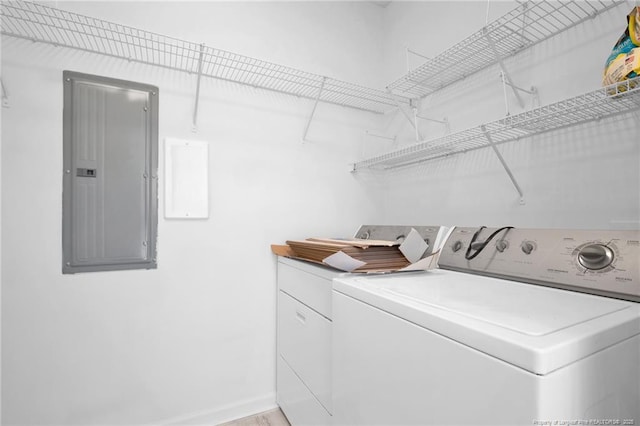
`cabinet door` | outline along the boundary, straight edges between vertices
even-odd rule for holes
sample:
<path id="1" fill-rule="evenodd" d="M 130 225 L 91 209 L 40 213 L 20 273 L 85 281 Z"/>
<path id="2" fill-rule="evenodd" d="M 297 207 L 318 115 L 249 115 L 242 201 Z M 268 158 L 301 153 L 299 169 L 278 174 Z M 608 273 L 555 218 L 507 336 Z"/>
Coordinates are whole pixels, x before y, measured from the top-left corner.
<path id="1" fill-rule="evenodd" d="M 278 304 L 278 335 L 280 355 L 328 411 L 331 412 L 331 322 L 314 311 L 280 290 Z"/>
<path id="2" fill-rule="evenodd" d="M 152 86 L 65 71 L 63 75 L 64 91 L 64 131 L 63 214 L 63 272 L 67 273 L 122 269 L 156 268 L 157 190 L 157 139 L 158 89 Z"/>
<path id="3" fill-rule="evenodd" d="M 277 356 L 277 381 L 278 385 L 277 402 L 285 414 L 288 420 L 292 426 L 308 425 L 327 426 L 332 425 L 332 417 L 328 412 L 319 402 L 281 356 Z"/>

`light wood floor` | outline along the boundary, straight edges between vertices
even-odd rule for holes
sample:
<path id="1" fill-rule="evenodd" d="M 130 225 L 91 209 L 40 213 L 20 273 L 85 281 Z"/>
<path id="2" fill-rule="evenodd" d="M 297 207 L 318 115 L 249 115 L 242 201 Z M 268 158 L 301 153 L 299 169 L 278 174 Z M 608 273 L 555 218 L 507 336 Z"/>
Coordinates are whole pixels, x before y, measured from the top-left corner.
<path id="1" fill-rule="evenodd" d="M 247 417 L 239 419 L 219 425 L 217 426 L 290 426 L 290 424 L 280 409 L 276 407 L 276 409 L 257 414 L 257 415 Z"/>

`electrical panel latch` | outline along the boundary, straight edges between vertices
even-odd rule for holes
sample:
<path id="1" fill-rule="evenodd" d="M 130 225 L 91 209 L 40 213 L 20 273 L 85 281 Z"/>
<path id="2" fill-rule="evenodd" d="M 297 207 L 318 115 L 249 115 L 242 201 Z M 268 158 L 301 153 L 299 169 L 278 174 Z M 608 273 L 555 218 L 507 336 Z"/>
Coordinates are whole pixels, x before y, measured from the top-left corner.
<path id="1" fill-rule="evenodd" d="M 90 177 L 95 178 L 96 176 L 96 169 L 82 168 L 77 168 L 77 176 L 80 177 Z"/>

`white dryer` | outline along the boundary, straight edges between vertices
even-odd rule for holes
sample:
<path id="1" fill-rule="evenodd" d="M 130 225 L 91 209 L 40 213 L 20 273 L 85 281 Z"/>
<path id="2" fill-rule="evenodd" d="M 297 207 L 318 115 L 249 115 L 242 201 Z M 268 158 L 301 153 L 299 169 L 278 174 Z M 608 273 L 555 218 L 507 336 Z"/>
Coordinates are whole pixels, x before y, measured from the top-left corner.
<path id="1" fill-rule="evenodd" d="M 277 325 L 277 352 L 276 401 L 292 425 L 312 425 L 325 426 L 332 423 L 331 363 L 332 309 L 332 278 L 351 275 L 338 270 L 294 259 L 279 257 L 277 264 L 278 302 Z M 423 255 L 428 256 L 440 249 L 446 232 L 445 228 L 438 226 L 364 225 L 355 233 L 355 238 L 390 240 L 403 240 L 414 229 L 428 246 Z"/>
<path id="2" fill-rule="evenodd" d="M 342 277 L 333 281 L 333 420 L 336 425 L 640 425 L 640 231 L 603 231 L 455 228 L 445 243 L 440 260 L 440 270 L 372 277 Z"/>

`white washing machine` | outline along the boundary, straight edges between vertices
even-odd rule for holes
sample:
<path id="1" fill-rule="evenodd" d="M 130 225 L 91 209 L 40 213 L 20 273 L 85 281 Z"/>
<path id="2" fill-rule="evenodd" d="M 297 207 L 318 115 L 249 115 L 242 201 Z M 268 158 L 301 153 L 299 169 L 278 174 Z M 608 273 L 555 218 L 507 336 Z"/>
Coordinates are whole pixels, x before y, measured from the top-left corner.
<path id="1" fill-rule="evenodd" d="M 440 269 L 428 272 L 369 277 L 342 277 L 333 280 L 333 419 L 335 425 L 640 425 L 640 231 L 604 231 L 455 228 L 446 241 L 440 259 Z"/>

